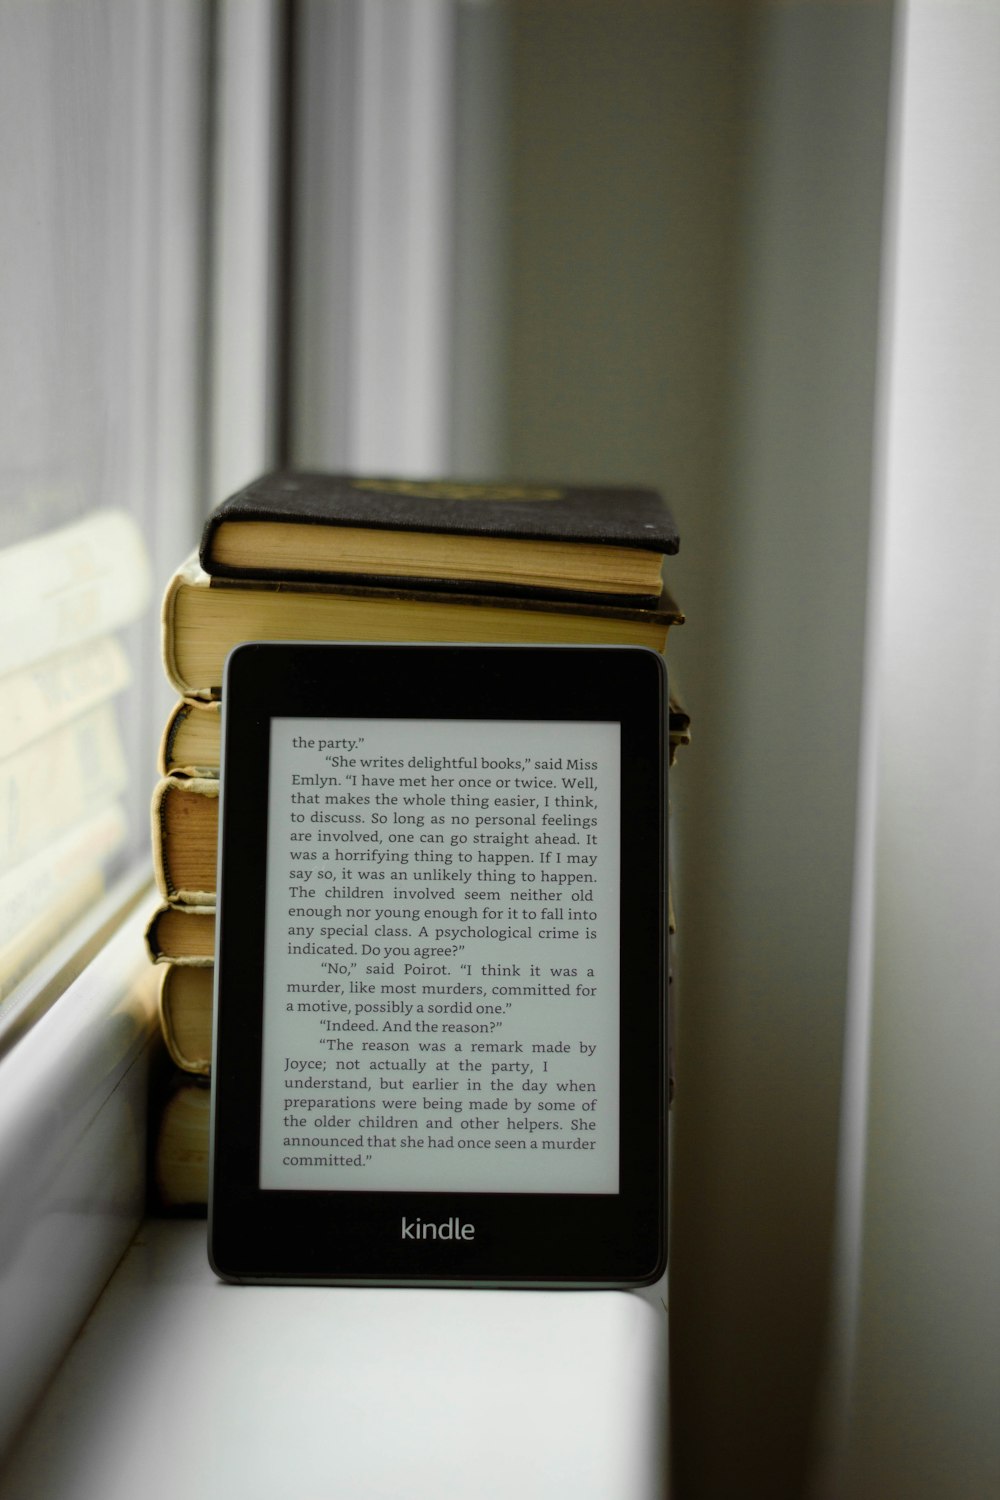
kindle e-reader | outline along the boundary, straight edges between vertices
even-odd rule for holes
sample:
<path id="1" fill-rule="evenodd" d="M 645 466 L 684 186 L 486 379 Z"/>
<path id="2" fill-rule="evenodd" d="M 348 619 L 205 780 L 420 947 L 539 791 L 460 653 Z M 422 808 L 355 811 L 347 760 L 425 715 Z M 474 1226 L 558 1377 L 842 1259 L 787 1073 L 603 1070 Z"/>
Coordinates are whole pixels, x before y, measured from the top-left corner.
<path id="1" fill-rule="evenodd" d="M 666 690 L 663 660 L 647 648 L 245 643 L 229 656 L 224 687 L 209 1240 L 212 1266 L 223 1279 L 256 1282 L 585 1288 L 648 1284 L 662 1274 L 665 1250 Z"/>

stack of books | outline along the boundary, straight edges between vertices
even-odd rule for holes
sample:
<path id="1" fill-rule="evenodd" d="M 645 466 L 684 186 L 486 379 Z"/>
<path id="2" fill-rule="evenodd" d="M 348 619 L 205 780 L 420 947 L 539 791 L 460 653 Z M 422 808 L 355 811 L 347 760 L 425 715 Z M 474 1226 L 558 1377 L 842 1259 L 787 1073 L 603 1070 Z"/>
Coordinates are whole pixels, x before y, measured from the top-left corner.
<path id="1" fill-rule="evenodd" d="M 263 476 L 218 506 L 206 524 L 198 555 L 183 563 L 167 586 L 163 607 L 163 666 L 179 698 L 163 731 L 152 811 L 154 866 L 162 900 L 148 924 L 150 958 L 162 966 L 160 1009 L 163 1033 L 176 1074 L 155 1139 L 153 1167 L 163 1207 L 201 1206 L 207 1194 L 208 1079 L 210 1071 L 222 677 L 226 655 L 246 640 L 377 641 L 640 645 L 663 653 L 670 629 L 684 618 L 663 583 L 664 558 L 678 550 L 678 533 L 667 503 L 652 490 L 604 486 L 471 484 L 278 471 Z M 689 736 L 689 720 L 674 700 L 670 704 L 670 757 Z"/>
<path id="2" fill-rule="evenodd" d="M 114 701 L 129 683 L 128 657 L 115 631 L 138 616 L 149 600 L 150 576 L 145 550 L 134 522 L 122 512 L 99 511 L 80 521 L 0 551 L 0 781 L 0 1024 L 11 1018 L 11 995 L 28 972 L 103 892 L 107 869 L 126 841 L 126 816 L 120 800 L 127 783 L 127 767 Z"/>

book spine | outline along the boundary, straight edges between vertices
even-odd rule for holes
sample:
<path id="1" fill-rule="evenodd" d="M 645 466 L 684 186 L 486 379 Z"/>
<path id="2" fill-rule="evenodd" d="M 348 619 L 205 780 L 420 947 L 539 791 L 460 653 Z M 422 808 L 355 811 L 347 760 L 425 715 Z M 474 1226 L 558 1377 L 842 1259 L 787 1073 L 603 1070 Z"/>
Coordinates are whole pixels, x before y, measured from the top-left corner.
<path id="1" fill-rule="evenodd" d="M 168 682 L 181 699 L 210 701 L 219 696 L 212 689 L 186 680 L 179 656 L 183 654 L 179 649 L 178 610 L 183 591 L 192 587 L 208 587 L 208 577 L 199 567 L 196 557 L 188 557 L 174 573 L 168 582 L 162 598 L 161 609 L 160 634 L 162 668 Z"/>
<path id="2" fill-rule="evenodd" d="M 51 905 L 67 890 L 91 872 L 100 869 L 124 846 L 127 832 L 127 821 L 123 808 L 113 801 L 79 823 L 53 843 L 46 845 L 26 860 L 17 864 L 0 877 L 0 945 L 9 942 L 33 920 L 39 911 Z"/>
<path id="3" fill-rule="evenodd" d="M 165 727 L 160 746 L 157 767 L 160 776 L 181 775 L 202 778 L 219 774 L 221 750 L 221 703 L 201 700 L 181 699 L 173 709 Z M 679 747 L 690 744 L 690 721 L 686 714 L 674 712 L 671 705 L 668 729 L 670 766 L 674 765 Z M 197 725 L 197 748 L 190 743 L 192 725 Z"/>
<path id="4" fill-rule="evenodd" d="M 10 867 L 81 821 L 94 807 L 122 793 L 127 781 L 127 766 L 112 704 L 103 704 L 0 763 L 0 870 Z"/>
<path id="5" fill-rule="evenodd" d="M 157 769 L 161 777 L 182 774 L 198 778 L 218 774 L 221 742 L 221 706 L 219 702 L 182 698 L 171 711 L 165 726 L 158 751 Z"/>
<path id="6" fill-rule="evenodd" d="M 215 907 L 215 850 L 217 843 L 218 779 L 169 776 L 160 780 L 154 790 L 151 807 L 152 847 L 155 879 L 161 895 L 171 904 L 195 907 Z M 208 856 L 199 863 L 212 866 L 209 881 L 207 868 L 202 882 L 187 878 L 184 850 L 176 846 L 169 827 L 172 804 L 178 798 L 212 802 L 213 808 L 202 808 L 196 802 L 186 809 L 185 823 L 201 825 L 199 832 Z"/>
<path id="7" fill-rule="evenodd" d="M 145 546 L 135 522 L 124 511 L 97 511 L 80 522 L 0 551 L 0 676 L 66 648 L 93 639 L 138 617 L 149 600 L 151 577 Z"/>
<path id="8" fill-rule="evenodd" d="M 294 588 L 261 580 L 246 580 L 237 584 L 206 575 L 191 558 L 171 578 L 163 599 L 161 644 L 164 672 L 180 697 L 208 700 L 220 698 L 225 658 L 234 645 L 246 640 L 452 641 L 527 644 L 635 645 L 663 651 L 670 627 L 683 622 L 683 615 L 668 595 L 656 610 L 629 609 L 550 598 L 531 600 L 502 599 L 480 592 L 444 595 L 416 586 L 405 590 L 301 583 Z"/>
<path id="9" fill-rule="evenodd" d="M 172 708 L 161 739 L 158 760 L 158 772 L 161 777 L 180 774 L 196 777 L 219 775 L 221 748 L 221 703 L 217 700 L 211 701 L 183 698 Z M 690 744 L 690 717 L 672 698 L 669 707 L 668 727 L 670 762 L 673 766 L 679 746 Z"/>
<path id="10" fill-rule="evenodd" d="M 149 919 L 145 932 L 145 942 L 150 961 L 155 964 L 171 962 L 178 965 L 211 967 L 214 962 L 215 922 L 215 907 L 210 905 L 178 904 L 166 903 L 158 906 Z M 184 927 L 190 928 L 190 935 L 184 935 Z"/>
<path id="11" fill-rule="evenodd" d="M 170 1092 L 153 1123 L 151 1161 L 153 1185 L 162 1208 L 179 1212 L 204 1209 L 208 1196 L 210 1093 L 207 1080 L 178 1073 L 174 1077 Z"/>
<path id="12" fill-rule="evenodd" d="M 55 655 L 21 669 L 0 680 L 0 698 L 5 710 L 0 721 L 0 761 L 120 692 L 127 686 L 130 678 L 128 659 L 120 641 L 108 636 Z"/>
<path id="13" fill-rule="evenodd" d="M 211 1075 L 213 968 L 191 970 L 169 963 L 162 968 L 159 996 L 159 1016 L 162 1035 L 171 1060 L 185 1073 L 203 1077 Z"/>

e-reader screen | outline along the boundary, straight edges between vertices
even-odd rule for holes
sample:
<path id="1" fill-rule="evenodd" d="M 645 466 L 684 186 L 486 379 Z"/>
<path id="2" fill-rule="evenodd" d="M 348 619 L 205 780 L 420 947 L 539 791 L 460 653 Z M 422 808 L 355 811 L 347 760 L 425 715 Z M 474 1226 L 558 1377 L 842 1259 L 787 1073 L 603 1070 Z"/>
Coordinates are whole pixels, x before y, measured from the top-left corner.
<path id="1" fill-rule="evenodd" d="M 663 1210 L 664 788 L 662 662 L 649 651 L 616 648 L 261 646 L 239 647 L 226 678 L 216 1036 L 213 1256 L 220 1273 L 246 1279 L 582 1285 L 646 1281 L 661 1267 Z"/>
<path id="2" fill-rule="evenodd" d="M 620 726 L 582 722 L 275 718 L 271 723 L 260 1166 L 261 1188 L 573 1193 L 618 1191 Z"/>

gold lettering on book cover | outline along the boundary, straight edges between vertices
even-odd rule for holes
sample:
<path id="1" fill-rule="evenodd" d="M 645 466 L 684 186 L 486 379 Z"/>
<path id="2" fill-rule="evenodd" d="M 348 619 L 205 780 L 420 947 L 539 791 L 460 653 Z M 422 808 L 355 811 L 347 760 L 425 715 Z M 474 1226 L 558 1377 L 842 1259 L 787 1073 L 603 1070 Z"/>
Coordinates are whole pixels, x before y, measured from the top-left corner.
<path id="1" fill-rule="evenodd" d="M 404 495 L 411 498 L 451 501 L 528 502 L 565 499 L 565 490 L 551 487 L 481 484 L 426 481 L 357 480 L 353 482 L 357 489 L 394 495 Z"/>

